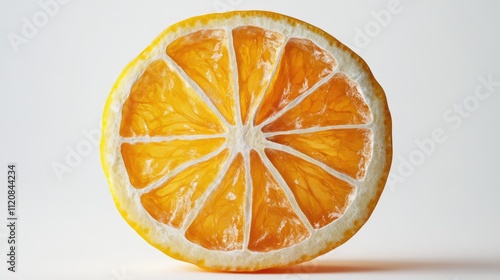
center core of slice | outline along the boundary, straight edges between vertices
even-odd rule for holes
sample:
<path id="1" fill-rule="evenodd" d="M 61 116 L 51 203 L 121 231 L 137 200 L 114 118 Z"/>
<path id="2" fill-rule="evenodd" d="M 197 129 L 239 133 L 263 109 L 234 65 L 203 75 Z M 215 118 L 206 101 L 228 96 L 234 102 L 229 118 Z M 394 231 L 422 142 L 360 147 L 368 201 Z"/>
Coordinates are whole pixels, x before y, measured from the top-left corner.
<path id="1" fill-rule="evenodd" d="M 250 124 L 240 126 L 231 126 L 228 131 L 227 138 L 228 145 L 240 151 L 248 151 L 254 149 L 259 151 L 264 149 L 266 140 L 263 133 L 259 127 L 256 127 Z"/>

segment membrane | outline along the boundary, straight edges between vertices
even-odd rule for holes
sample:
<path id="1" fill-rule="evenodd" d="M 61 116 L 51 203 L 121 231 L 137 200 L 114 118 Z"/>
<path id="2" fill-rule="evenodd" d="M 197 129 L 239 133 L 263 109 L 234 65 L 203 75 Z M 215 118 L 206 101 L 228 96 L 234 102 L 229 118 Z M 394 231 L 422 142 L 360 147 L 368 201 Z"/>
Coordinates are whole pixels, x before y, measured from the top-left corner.
<path id="1" fill-rule="evenodd" d="M 179 38 L 174 41 L 167 47 L 166 52 L 185 72 L 192 80 L 198 84 L 215 106 L 231 125 L 235 125 L 235 105 L 231 67 L 229 59 L 227 34 L 224 30 L 216 29 L 211 30 L 202 30 L 188 34 Z"/>
<path id="2" fill-rule="evenodd" d="M 192 223 L 187 230 L 185 234 L 187 239 L 202 246 L 210 250 L 219 250 L 224 251 L 239 250 L 243 248 L 243 241 L 245 218 L 244 209 L 246 184 L 245 179 L 245 168 L 242 155 L 238 154 L 226 173 L 217 189 L 211 194 Z"/>
<path id="3" fill-rule="evenodd" d="M 224 126 L 219 119 L 196 93 L 182 79 L 178 73 L 169 68 L 165 62 L 160 59 L 151 63 L 133 85 L 129 96 L 123 106 L 120 135 L 124 137 L 143 136 L 191 135 L 196 134 L 215 134 L 224 132 Z"/>
<path id="4" fill-rule="evenodd" d="M 271 73 L 277 59 L 277 54 L 283 43 L 284 37 L 279 33 L 253 26 L 242 26 L 232 30 L 234 50 L 238 69 L 238 76 L 240 105 L 243 124 L 247 124 L 249 115 L 256 109 L 260 102 L 271 77 Z"/>
<path id="5" fill-rule="evenodd" d="M 121 154 L 131 183 L 133 187 L 140 189 L 145 187 L 166 175 L 169 172 L 181 164 L 191 160 L 200 158 L 214 151 L 218 148 L 225 142 L 225 138 L 212 138 L 214 139 L 192 140 L 175 140 L 168 142 L 134 143 L 136 144 L 123 143 L 121 147 Z"/>
<path id="6" fill-rule="evenodd" d="M 333 129 L 328 130 L 299 134 L 281 134 L 266 138 L 271 141 L 291 147 L 307 155 L 324 163 L 330 167 L 351 177 L 359 180 L 365 176 L 367 167 L 370 161 L 372 153 L 372 132 L 368 129 Z"/>
<path id="7" fill-rule="evenodd" d="M 254 251 L 265 252 L 279 249 L 291 246 L 300 243 L 311 235 L 308 230 L 296 214 L 284 192 L 270 172 L 264 165 L 257 152 L 252 151 L 250 155 L 252 183 L 252 219 L 248 249 Z"/>
<path id="8" fill-rule="evenodd" d="M 305 92 L 313 86 L 321 79 L 333 72 L 337 65 L 336 61 L 331 54 L 320 48 L 311 41 L 307 39 L 291 38 L 286 44 L 276 73 L 265 95 L 256 115 L 255 124 L 258 125 L 271 116 L 275 114 L 296 98 Z"/>
<path id="9" fill-rule="evenodd" d="M 320 126 L 357 124 L 365 124 L 371 122 L 372 118 L 371 112 L 362 95 L 361 90 L 357 84 L 343 73 L 337 73 L 328 81 L 319 87 L 299 104 L 286 112 L 274 121 L 263 128 L 263 132 L 278 131 L 282 131 Z"/>
<path id="10" fill-rule="evenodd" d="M 272 163 L 278 170 L 285 181 L 293 193 L 300 207 L 314 228 L 320 228 L 327 225 L 341 216 L 346 210 L 351 201 L 351 197 L 354 193 L 354 187 L 348 183 L 335 177 L 318 166 L 297 157 L 284 152 L 272 149 L 266 149 L 265 152 Z"/>
<path id="11" fill-rule="evenodd" d="M 192 210 L 197 199 L 204 193 L 207 188 L 214 180 L 219 173 L 221 168 L 225 163 L 229 153 L 227 149 L 218 155 L 206 161 L 191 166 L 170 179 L 159 187 L 141 196 L 142 205 L 151 216 L 158 221 L 180 229 L 188 213 Z"/>

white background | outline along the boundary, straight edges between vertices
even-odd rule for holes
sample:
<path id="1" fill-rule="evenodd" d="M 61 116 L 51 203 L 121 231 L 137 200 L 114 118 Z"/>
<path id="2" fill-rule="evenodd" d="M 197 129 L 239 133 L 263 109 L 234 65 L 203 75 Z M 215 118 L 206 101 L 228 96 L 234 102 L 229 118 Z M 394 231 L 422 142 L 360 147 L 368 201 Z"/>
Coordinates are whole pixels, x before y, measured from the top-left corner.
<path id="1" fill-rule="evenodd" d="M 481 77 L 500 82 L 499 1 L 420 1 L 400 0 L 396 10 L 387 8 L 393 0 L 363 1 L 261 1 L 239 0 L 177 1 L 66 1 L 48 16 L 38 1 L 2 1 L 0 5 L 0 153 L 0 177 L 0 279 L 96 279 L 111 280 L 148 279 L 363 279 L 500 279 L 500 184 L 498 180 L 500 151 L 500 85 L 493 86 L 489 92 L 481 83 Z M 369 222 L 346 244 L 308 264 L 291 269 L 271 270 L 256 274 L 224 274 L 203 271 L 191 265 L 171 259 L 146 243 L 128 226 L 115 209 L 100 164 L 98 146 L 91 142 L 97 138 L 103 107 L 109 91 L 124 66 L 145 48 L 163 29 L 176 22 L 196 15 L 234 9 L 263 9 L 290 15 L 320 27 L 357 51 L 367 62 L 386 92 L 393 119 L 394 157 L 390 180 Z M 6 218 L 7 166 L 10 161 L 18 165 L 18 273 L 7 272 L 6 260 L 7 238 Z M 416 143 L 430 137 L 435 130 L 441 131 L 445 139 L 424 154 Z M 68 166 L 67 157 L 81 147 L 87 148 L 80 161 Z M 53 164 L 66 165 L 72 171 L 57 175 Z M 23 35 L 26 22 L 39 23 L 37 29 Z M 377 14 L 392 14 L 383 22 L 377 22 Z M 477 87 L 483 95 L 482 101 L 473 95 Z M 464 115 L 454 111 L 465 102 Z M 22 43 L 12 39 L 23 37 Z"/>

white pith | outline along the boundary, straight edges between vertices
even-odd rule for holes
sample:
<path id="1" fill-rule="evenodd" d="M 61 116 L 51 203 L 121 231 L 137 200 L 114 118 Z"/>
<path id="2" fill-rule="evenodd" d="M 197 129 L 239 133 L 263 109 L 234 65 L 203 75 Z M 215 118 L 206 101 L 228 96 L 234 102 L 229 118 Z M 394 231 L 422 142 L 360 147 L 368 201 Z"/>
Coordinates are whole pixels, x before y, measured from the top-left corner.
<path id="1" fill-rule="evenodd" d="M 384 152 L 383 141 L 386 132 L 378 129 L 385 120 L 383 112 L 376 112 L 383 107 L 373 95 L 368 75 L 357 63 L 352 61 L 344 50 L 331 45 L 319 35 L 299 26 L 291 29 L 286 22 L 257 18 L 241 18 L 238 22 L 222 20 L 205 23 L 197 27 L 182 29 L 175 33 L 165 34 L 156 48 L 147 53 L 124 75 L 124 80 L 113 94 L 114 98 L 108 114 L 113 121 L 105 124 L 106 138 L 103 145 L 105 150 L 104 161 L 110 171 L 110 184 L 119 208 L 128 210 L 127 220 L 143 231 L 147 228 L 149 241 L 159 248 L 169 243 L 173 252 L 185 256 L 185 260 L 203 261 L 205 266 L 223 269 L 229 262 L 232 266 L 243 267 L 248 266 L 269 267 L 282 262 L 290 256 L 300 257 L 311 248 L 321 249 L 325 240 L 335 238 L 341 239 L 346 228 L 362 213 L 357 212 L 376 195 L 374 185 L 385 164 L 377 164 L 386 160 Z M 338 62 L 337 69 L 289 104 L 278 113 L 257 126 L 253 126 L 253 120 L 244 125 L 241 121 L 235 58 L 232 44 L 231 29 L 242 25 L 252 25 L 279 32 L 285 36 L 284 47 L 288 38 L 294 37 L 311 39 L 314 43 L 332 54 Z M 226 127 L 226 133 L 215 135 L 195 135 L 152 137 L 136 137 L 124 138 L 120 136 L 121 110 L 133 84 L 151 62 L 161 59 L 178 72 L 218 116 Z M 230 125 L 199 87 L 165 52 L 166 46 L 177 38 L 197 30 L 197 28 L 211 29 L 220 28 L 225 29 L 229 37 L 229 51 L 233 72 L 236 125 Z M 310 237 L 301 243 L 278 250 L 263 253 L 247 250 L 251 218 L 251 199 L 250 158 L 249 154 L 252 149 L 257 151 L 268 169 L 283 189 L 293 208 L 303 223 L 310 230 Z M 217 187 L 232 161 L 239 152 L 243 155 L 246 174 L 246 190 L 244 240 L 243 250 L 225 251 L 213 251 L 193 243 L 183 235 L 212 191 Z M 342 216 L 330 224 L 320 229 L 314 229 L 298 205 L 293 194 L 278 171 L 263 152 L 265 148 L 277 149 L 292 154 L 321 167 L 331 174 L 353 185 L 356 190 L 350 206 Z M 373 120 L 370 124 L 356 125 L 344 125 L 262 133 L 261 128 L 276 119 L 285 112 L 294 107 L 337 72 L 343 72 L 358 84 L 366 102 L 372 110 Z M 299 152 L 289 147 L 266 140 L 266 137 L 279 134 L 291 134 L 341 128 L 364 128 L 371 129 L 373 137 L 372 161 L 368 167 L 365 179 L 357 180 Z M 144 209 L 140 201 L 141 195 L 152 190 L 191 165 L 210 159 L 226 148 L 230 148 L 230 154 L 215 180 L 195 203 L 194 209 L 190 212 L 181 229 L 176 229 L 153 219 Z M 215 151 L 203 157 L 180 165 L 161 179 L 138 191 L 130 184 L 120 151 L 121 143 L 158 142 L 167 142 L 178 139 L 185 140 L 207 139 L 226 138 L 225 144 Z M 254 116 L 256 107 L 251 109 L 250 116 Z M 277 60 L 282 56 L 280 51 Z M 275 69 L 271 73 L 275 75 Z"/>

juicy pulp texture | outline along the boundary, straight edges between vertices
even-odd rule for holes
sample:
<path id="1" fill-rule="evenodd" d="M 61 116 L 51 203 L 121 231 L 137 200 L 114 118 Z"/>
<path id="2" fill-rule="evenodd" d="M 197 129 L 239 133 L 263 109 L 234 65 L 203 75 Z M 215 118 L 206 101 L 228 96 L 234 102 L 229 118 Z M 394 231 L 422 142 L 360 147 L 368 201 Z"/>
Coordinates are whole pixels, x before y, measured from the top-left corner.
<path id="1" fill-rule="evenodd" d="M 181 164 L 206 155 L 214 151 L 223 144 L 224 138 L 213 138 L 215 139 L 193 140 L 176 140 L 167 142 L 131 143 L 123 143 L 121 147 L 121 151 L 126 169 L 129 175 L 132 186 L 139 189 L 147 186 L 165 175 Z"/>
<path id="2" fill-rule="evenodd" d="M 219 187 L 212 193 L 199 213 L 186 232 L 186 238 L 208 249 L 215 250 L 237 250 L 243 248 L 243 241 L 245 217 L 244 212 L 245 192 L 246 188 L 245 179 L 245 168 L 243 164 L 243 157 L 239 153 L 220 183 Z"/>
<path id="3" fill-rule="evenodd" d="M 273 79 L 257 113 L 254 124 L 258 125 L 283 108 L 297 97 L 304 93 L 320 80 L 333 72 L 337 65 L 336 61 L 329 53 L 315 45 L 311 40 L 292 38 L 286 44 L 278 66 L 276 75 Z"/>
<path id="4" fill-rule="evenodd" d="M 157 60 L 149 65 L 141 76 L 132 87 L 130 95 L 123 106 L 120 134 L 124 137 L 143 136 L 157 136 L 203 134 L 215 134 L 224 132 L 224 127 L 222 123 L 199 96 L 182 79 L 179 74 L 174 71 L 163 61 Z"/>
<path id="5" fill-rule="evenodd" d="M 363 180 L 369 165 L 373 150 L 371 129 L 363 127 L 372 121 L 371 112 L 357 83 L 337 69 L 337 59 L 309 39 L 287 38 L 282 34 L 254 26 L 241 26 L 228 31 L 221 29 L 201 30 L 176 38 L 165 49 L 166 59 L 159 59 L 148 65 L 135 82 L 123 107 L 120 133 L 122 138 L 121 153 L 131 186 L 142 191 L 140 198 L 141 204 L 150 216 L 161 224 L 177 229 L 191 242 L 210 250 L 230 251 L 241 250 L 264 252 L 278 250 L 298 244 L 309 238 L 313 232 L 333 222 L 343 215 L 356 193 L 355 186 L 346 181 Z M 246 131 L 252 131 L 259 140 L 252 142 L 263 146 L 238 146 L 226 139 L 238 139 L 233 133 L 244 135 Z"/>
<path id="6" fill-rule="evenodd" d="M 351 199 L 351 196 L 354 192 L 354 187 L 348 183 L 332 175 L 320 167 L 290 154 L 272 149 L 267 149 L 266 154 L 270 160 L 280 173 L 295 196 L 300 207 L 314 228 L 320 228 L 330 223 L 341 216 L 345 211 Z"/>
<path id="7" fill-rule="evenodd" d="M 290 246 L 296 244 L 309 237 L 310 233 L 307 228 L 297 216 L 283 190 L 273 177 L 256 152 L 252 151 L 250 155 L 251 164 L 252 186 L 253 197 L 252 202 L 252 219 L 249 244 L 249 250 L 258 251 L 267 251 L 274 250 Z"/>
<path id="8" fill-rule="evenodd" d="M 361 179 L 364 177 L 369 160 L 372 153 L 371 140 L 371 131 L 368 129 L 332 129 L 308 133 L 286 134 L 280 134 L 273 136 L 267 138 L 268 140 L 288 146 L 324 163 L 334 169 L 356 179 Z"/>
<path id="9" fill-rule="evenodd" d="M 366 124 L 371 122 L 371 112 L 364 100 L 357 84 L 344 74 L 340 73 L 336 73 L 332 78 L 327 81 L 308 96 L 297 105 L 263 128 L 263 132 L 282 131 L 315 127 L 323 127 L 337 125 L 347 125 Z"/>
<path id="10" fill-rule="evenodd" d="M 283 43 L 284 36 L 278 33 L 252 26 L 244 26 L 236 28 L 232 30 L 236 62 L 237 61 L 240 104 L 242 120 L 243 124 L 248 123 L 249 115 L 253 115 L 263 96 L 271 78 L 273 66 L 276 62 L 278 52 Z"/>
<path id="11" fill-rule="evenodd" d="M 177 39 L 168 46 L 166 52 L 186 73 L 192 79 L 196 82 L 231 125 L 235 125 L 235 103 L 233 89 L 233 83 L 228 50 L 227 35 L 224 30 L 201 30 Z"/>
<path id="12" fill-rule="evenodd" d="M 206 161 L 191 166 L 171 178 L 157 188 L 141 196 L 141 202 L 144 207 L 152 217 L 161 222 L 180 229 L 185 219 L 194 207 L 196 201 L 213 182 L 227 158 L 229 153 L 226 149 L 225 151 Z"/>

